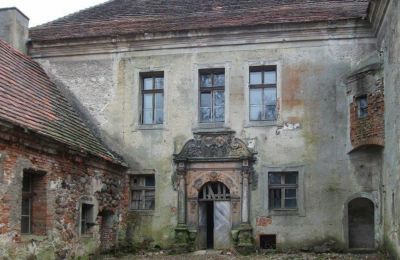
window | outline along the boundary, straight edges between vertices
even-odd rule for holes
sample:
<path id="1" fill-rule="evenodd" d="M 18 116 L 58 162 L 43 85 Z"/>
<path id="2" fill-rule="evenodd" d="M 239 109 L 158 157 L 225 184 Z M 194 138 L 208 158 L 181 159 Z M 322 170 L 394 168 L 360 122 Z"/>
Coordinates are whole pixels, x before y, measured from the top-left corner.
<path id="1" fill-rule="evenodd" d="M 260 67 L 251 67 L 250 70 L 249 84 L 250 92 L 249 99 L 250 107 L 249 111 L 250 121 L 275 121 L 277 117 L 276 116 L 277 90 L 277 79 L 276 66 L 262 66 Z"/>
<path id="2" fill-rule="evenodd" d="M 164 76 L 163 72 L 157 72 L 153 73 L 141 73 L 141 79 L 142 103 L 142 108 L 141 123 L 146 125 L 147 124 L 163 124 L 164 118 Z"/>
<path id="3" fill-rule="evenodd" d="M 200 70 L 200 85 L 199 89 L 200 93 L 199 107 L 200 123 L 224 122 L 225 118 L 225 92 L 224 94 L 225 86 L 225 74 L 224 69 L 216 69 L 212 70 Z"/>
<path id="4" fill-rule="evenodd" d="M 367 97 L 368 96 L 364 95 L 356 98 L 356 100 L 358 111 L 358 118 L 364 118 L 368 116 L 368 102 Z"/>
<path id="5" fill-rule="evenodd" d="M 263 249 L 276 249 L 276 235 L 261 235 L 259 236 L 260 240 L 260 248 Z"/>
<path id="6" fill-rule="evenodd" d="M 21 217 L 21 233 L 24 234 L 31 234 L 32 232 L 32 203 L 33 197 L 32 186 L 33 177 L 31 174 L 24 172 L 23 176 L 22 187 L 22 196 Z"/>
<path id="7" fill-rule="evenodd" d="M 269 172 L 268 177 L 269 201 L 269 205 L 270 209 L 297 209 L 298 205 L 297 196 L 298 198 L 298 172 Z"/>
<path id="8" fill-rule="evenodd" d="M 131 177 L 131 209 L 136 210 L 154 210 L 155 206 L 155 175 L 135 175 Z"/>
<path id="9" fill-rule="evenodd" d="M 90 234 L 90 228 L 95 225 L 94 216 L 94 207 L 92 204 L 82 203 L 81 206 L 81 235 L 85 235 Z"/>

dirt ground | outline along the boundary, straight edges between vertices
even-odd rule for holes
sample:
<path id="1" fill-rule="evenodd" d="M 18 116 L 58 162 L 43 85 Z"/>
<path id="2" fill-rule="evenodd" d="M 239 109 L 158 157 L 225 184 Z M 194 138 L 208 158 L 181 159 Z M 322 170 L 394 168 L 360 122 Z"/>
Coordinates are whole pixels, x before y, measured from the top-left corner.
<path id="1" fill-rule="evenodd" d="M 365 260 L 382 260 L 391 259 L 387 256 L 380 253 L 358 254 L 321 253 L 323 254 L 309 253 L 261 253 L 248 256 L 240 256 L 235 253 L 230 251 L 226 252 L 220 251 L 207 251 L 203 250 L 188 254 L 174 255 L 170 255 L 166 252 L 162 251 L 156 252 L 144 252 L 133 255 L 120 256 L 116 257 L 110 256 L 103 256 L 100 260 L 112 260 L 121 259 L 125 260 L 132 259 L 154 259 L 179 260 L 183 259 L 198 260 L 208 260 L 243 259 L 247 259 L 284 260 Z"/>

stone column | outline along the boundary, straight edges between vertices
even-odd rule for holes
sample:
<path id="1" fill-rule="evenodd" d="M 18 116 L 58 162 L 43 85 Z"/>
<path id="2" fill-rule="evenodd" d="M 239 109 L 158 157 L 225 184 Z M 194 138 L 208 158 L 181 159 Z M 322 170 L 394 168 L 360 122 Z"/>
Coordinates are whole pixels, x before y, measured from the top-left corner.
<path id="1" fill-rule="evenodd" d="M 178 173 L 178 225 L 185 225 L 186 223 L 186 185 L 184 173 L 183 174 L 179 172 Z"/>
<path id="2" fill-rule="evenodd" d="M 244 223 L 249 223 L 249 199 L 250 201 L 249 194 L 249 169 L 248 165 L 244 165 L 243 167 L 242 165 L 242 201 L 241 222 Z"/>

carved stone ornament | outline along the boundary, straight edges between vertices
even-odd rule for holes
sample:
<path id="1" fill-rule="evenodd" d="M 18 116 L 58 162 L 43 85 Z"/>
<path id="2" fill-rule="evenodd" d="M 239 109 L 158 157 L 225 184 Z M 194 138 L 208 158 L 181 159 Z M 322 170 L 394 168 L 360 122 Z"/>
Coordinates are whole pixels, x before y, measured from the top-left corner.
<path id="1" fill-rule="evenodd" d="M 186 160 L 203 160 L 226 159 L 245 159 L 254 160 L 254 156 L 256 153 L 250 150 L 243 141 L 239 139 L 234 137 L 233 132 L 220 132 L 218 133 L 201 133 L 195 134 L 193 139 L 189 140 L 184 146 L 180 153 L 174 156 L 175 161 Z"/>

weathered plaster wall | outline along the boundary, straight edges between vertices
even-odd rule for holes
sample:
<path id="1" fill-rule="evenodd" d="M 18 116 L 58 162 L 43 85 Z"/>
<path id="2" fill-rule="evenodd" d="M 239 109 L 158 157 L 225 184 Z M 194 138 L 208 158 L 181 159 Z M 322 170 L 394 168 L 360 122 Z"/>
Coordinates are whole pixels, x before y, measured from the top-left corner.
<path id="1" fill-rule="evenodd" d="M 400 151 L 399 147 L 400 129 L 400 117 L 399 113 L 400 95 L 399 87 L 400 77 L 400 19 L 399 15 L 400 11 L 400 2 L 392 0 L 389 4 L 387 13 L 378 36 L 378 47 L 381 52 L 384 65 L 385 104 L 385 145 L 383 167 L 383 191 L 385 212 L 384 225 L 386 246 L 394 254 L 400 257 L 400 231 L 399 227 L 400 211 L 399 207 L 400 199 L 400 177 L 399 173 L 400 165 Z"/>
<path id="2" fill-rule="evenodd" d="M 255 169 L 259 180 L 251 194 L 251 223 L 254 228 L 254 239 L 259 234 L 277 234 L 278 246 L 303 248 L 312 246 L 330 238 L 339 241 L 338 247 L 346 244 L 344 221 L 345 204 L 351 196 L 363 191 L 376 197 L 379 181 L 380 163 L 370 159 L 370 154 L 360 155 L 353 161 L 347 153 L 349 136 L 348 127 L 348 106 L 346 102 L 346 90 L 336 84 L 338 79 L 349 72 L 353 64 L 376 48 L 375 41 L 371 39 L 335 40 L 244 45 L 217 47 L 202 47 L 175 49 L 162 49 L 111 54 L 57 57 L 37 59 L 52 76 L 64 83 L 89 110 L 101 128 L 103 137 L 127 159 L 135 171 L 139 172 L 143 169 L 156 169 L 156 210 L 149 216 L 136 216 L 135 236 L 138 240 L 151 237 L 157 245 L 166 246 L 173 243 L 174 229 L 177 222 L 177 193 L 173 189 L 171 179 L 174 169 L 172 158 L 193 135 L 192 131 L 199 128 L 197 120 L 198 85 L 197 80 L 198 68 L 224 67 L 226 76 L 226 127 L 236 131 L 236 136 L 244 140 L 254 142 L 258 160 Z M 263 194 L 267 192 L 267 184 L 262 182 L 261 176 L 266 175 L 267 167 L 298 165 L 304 168 L 304 208 L 304 214 L 291 216 L 269 215 L 268 209 L 263 207 Z M 276 125 L 255 126 L 248 122 L 248 77 L 249 65 L 276 64 L 278 68 L 278 85 L 279 119 Z M 139 71 L 164 71 L 165 81 L 165 124 L 160 128 L 144 128 L 139 125 Z M 256 217 L 266 217 L 271 218 L 260 226 L 256 225 Z"/>
<path id="3" fill-rule="evenodd" d="M 75 154 L 65 149 L 62 145 L 19 128 L 1 125 L 0 137 L 0 256 L 10 259 L 26 259 L 34 257 L 38 259 L 65 259 L 97 253 L 103 245 L 106 249 L 117 244 L 117 235 L 120 230 L 120 238 L 124 240 L 125 212 L 127 205 L 127 178 L 124 174 L 125 168 L 110 164 L 97 158 Z M 22 183 L 24 170 L 40 171 L 45 174 L 38 180 L 37 184 L 42 186 L 40 190 L 34 190 L 32 209 L 33 224 L 38 220 L 42 221 L 41 229 L 33 229 L 33 234 L 21 234 L 21 215 Z M 80 202 L 94 204 L 94 218 L 96 225 L 91 228 L 90 235 L 80 236 Z M 107 212 L 113 212 L 110 229 L 104 230 L 103 222 Z M 109 239 L 105 245 L 102 241 L 102 236 Z M 45 203 L 38 204 L 39 200 L 45 199 Z"/>

